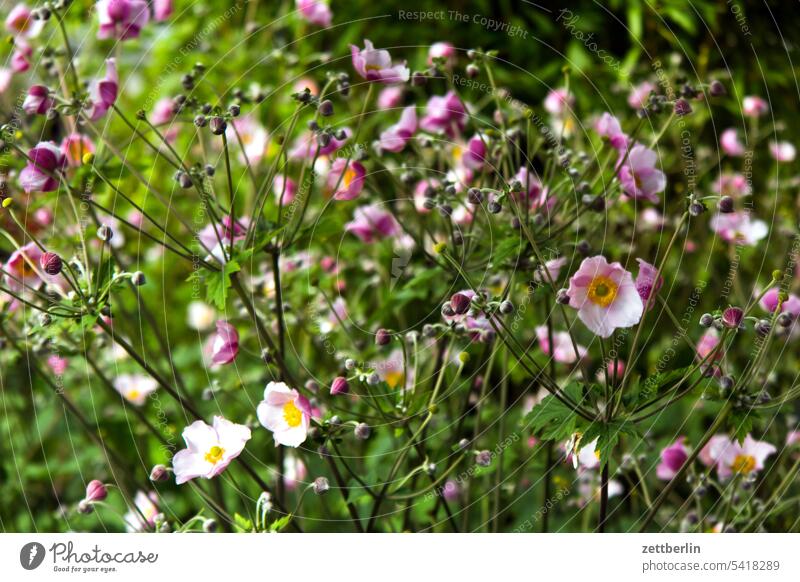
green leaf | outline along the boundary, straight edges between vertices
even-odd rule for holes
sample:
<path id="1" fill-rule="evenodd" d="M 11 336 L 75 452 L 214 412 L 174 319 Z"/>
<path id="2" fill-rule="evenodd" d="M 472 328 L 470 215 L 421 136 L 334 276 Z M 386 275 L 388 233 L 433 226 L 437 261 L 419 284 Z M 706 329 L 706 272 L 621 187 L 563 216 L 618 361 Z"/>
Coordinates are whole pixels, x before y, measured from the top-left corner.
<path id="1" fill-rule="evenodd" d="M 253 531 L 253 526 L 252 521 L 248 519 L 237 513 L 234 513 L 234 526 L 237 531 L 241 533 L 247 533 Z"/>
<path id="2" fill-rule="evenodd" d="M 728 429 L 733 438 L 741 445 L 744 441 L 747 435 L 752 431 L 755 418 L 755 414 L 754 410 L 740 410 L 734 409 L 728 419 Z"/>
<path id="3" fill-rule="evenodd" d="M 553 395 L 549 395 L 545 398 L 529 412 L 526 418 L 533 432 L 543 439 L 548 440 L 564 440 L 569 438 L 577 429 L 579 417 L 572 409 Z M 574 382 L 569 384 L 563 389 L 563 393 L 570 397 L 574 401 L 579 403 L 583 400 L 581 384 Z"/>
<path id="4" fill-rule="evenodd" d="M 269 531 L 274 533 L 279 532 L 285 528 L 290 522 L 293 516 L 291 513 L 289 513 L 272 522 L 269 527 Z"/>
<path id="5" fill-rule="evenodd" d="M 231 276 L 241 270 L 239 263 L 234 260 L 229 260 L 223 267 L 221 271 L 213 272 L 206 269 L 201 269 L 190 276 L 190 280 L 198 278 L 206 283 L 206 301 L 221 310 L 225 308 L 228 292 L 231 286 Z"/>
<path id="6" fill-rule="evenodd" d="M 595 450 L 599 455 L 601 467 L 607 463 L 614 449 L 618 444 L 621 435 L 637 438 L 641 438 L 633 423 L 625 420 L 617 420 L 609 422 L 594 422 L 589 427 L 582 435 L 581 446 L 584 446 L 597 439 Z"/>

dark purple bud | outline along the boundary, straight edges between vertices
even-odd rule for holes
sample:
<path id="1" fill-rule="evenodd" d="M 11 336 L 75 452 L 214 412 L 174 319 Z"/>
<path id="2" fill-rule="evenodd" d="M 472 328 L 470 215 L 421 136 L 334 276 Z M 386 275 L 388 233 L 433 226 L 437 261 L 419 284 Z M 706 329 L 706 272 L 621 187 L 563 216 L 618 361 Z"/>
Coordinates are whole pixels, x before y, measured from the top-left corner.
<path id="1" fill-rule="evenodd" d="M 729 196 L 724 196 L 719 200 L 718 206 L 720 213 L 734 213 L 734 199 Z"/>
<path id="2" fill-rule="evenodd" d="M 42 269 L 46 274 L 54 276 L 59 274 L 61 271 L 63 266 L 61 258 L 57 254 L 48 251 L 41 255 L 40 260 L 40 265 Z"/>
<path id="3" fill-rule="evenodd" d="M 722 318 L 722 322 L 725 327 L 732 328 L 738 328 L 742 321 L 744 314 L 743 309 L 736 307 L 728 307 L 723 313 Z"/>
<path id="4" fill-rule="evenodd" d="M 227 123 L 222 117 L 216 116 L 211 118 L 209 125 L 210 131 L 215 135 L 221 135 L 226 131 L 227 127 Z"/>
<path id="5" fill-rule="evenodd" d="M 684 116 L 689 114 L 692 112 L 692 108 L 690 104 L 687 100 L 683 98 L 679 98 L 675 103 L 674 107 L 674 111 L 676 115 L 680 116 Z"/>
<path id="6" fill-rule="evenodd" d="M 715 80 L 711 82 L 709 91 L 712 97 L 718 97 L 726 95 L 727 92 L 724 85 L 718 80 Z"/>
<path id="7" fill-rule="evenodd" d="M 384 346 L 390 343 L 391 339 L 391 334 L 386 329 L 380 328 L 376 333 L 375 340 L 376 344 L 380 346 Z"/>
<path id="8" fill-rule="evenodd" d="M 149 477 L 151 481 L 156 482 L 163 482 L 169 480 L 169 470 L 165 465 L 161 464 L 156 464 L 152 469 Z"/>
<path id="9" fill-rule="evenodd" d="M 333 116 L 334 112 L 334 106 L 331 100 L 326 99 L 319 104 L 318 110 L 320 114 L 325 117 Z"/>
<path id="10" fill-rule="evenodd" d="M 371 433 L 371 427 L 365 423 L 358 423 L 354 429 L 354 434 L 358 440 L 364 440 L 368 439 Z"/>
<path id="11" fill-rule="evenodd" d="M 349 390 L 349 385 L 347 379 L 340 376 L 336 377 L 332 383 L 330 390 L 330 394 L 334 396 L 341 394 L 346 394 Z"/>
<path id="12" fill-rule="evenodd" d="M 461 293 L 457 293 L 452 296 L 450 300 L 450 304 L 454 313 L 458 315 L 463 315 L 468 311 L 470 307 L 471 301 L 469 297 Z"/>

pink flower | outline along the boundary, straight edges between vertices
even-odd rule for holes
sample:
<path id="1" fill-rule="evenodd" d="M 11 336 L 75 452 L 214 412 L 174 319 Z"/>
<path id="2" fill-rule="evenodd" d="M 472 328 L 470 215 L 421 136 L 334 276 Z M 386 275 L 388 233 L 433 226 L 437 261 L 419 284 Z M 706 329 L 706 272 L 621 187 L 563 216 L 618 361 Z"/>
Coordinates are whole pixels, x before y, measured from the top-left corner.
<path id="1" fill-rule="evenodd" d="M 778 307 L 779 302 L 780 288 L 774 287 L 765 292 L 759 303 L 762 308 L 773 314 Z M 800 314 L 800 298 L 795 295 L 790 294 L 786 300 L 781 305 L 781 312 L 787 312 L 796 315 Z"/>
<path id="2" fill-rule="evenodd" d="M 641 259 L 637 259 L 639 266 L 639 273 L 635 281 L 636 288 L 643 302 L 647 305 L 648 309 L 652 309 L 654 302 L 653 300 L 658 293 L 664 281 L 663 276 L 658 275 L 658 269 L 649 263 Z"/>
<path id="3" fill-rule="evenodd" d="M 20 39 L 16 39 L 14 42 L 15 49 L 11 58 L 11 68 L 14 73 L 21 73 L 26 72 L 30 67 L 30 63 L 29 59 L 33 53 L 32 49 L 28 43 Z"/>
<path id="4" fill-rule="evenodd" d="M 389 109 L 393 109 L 399 106 L 402 101 L 403 93 L 403 86 L 388 86 L 380 91 L 377 101 L 378 108 L 384 110 Z"/>
<path id="5" fill-rule="evenodd" d="M 220 262 L 224 262 L 225 257 L 220 246 L 220 240 L 226 249 L 245 238 L 249 222 L 249 218 L 234 219 L 232 225 L 230 215 L 227 214 L 222 217 L 220 225 L 210 224 L 205 227 L 197 234 L 200 241 L 204 246 L 212 251 L 212 256 Z"/>
<path id="6" fill-rule="evenodd" d="M 606 112 L 595 122 L 594 129 L 599 135 L 607 140 L 612 147 L 618 150 L 626 150 L 628 142 L 628 136 L 622 131 L 620 122 L 616 117 Z"/>
<path id="7" fill-rule="evenodd" d="M 66 158 L 68 165 L 74 167 L 82 165 L 83 161 L 83 156 L 88 153 L 95 153 L 95 148 L 91 140 L 86 136 L 81 134 L 73 133 L 63 139 L 60 146 L 60 150 Z"/>
<path id="8" fill-rule="evenodd" d="M 640 218 L 641 222 L 644 227 L 660 230 L 664 225 L 664 219 L 662 214 L 657 209 L 649 207 L 641 211 Z"/>
<path id="9" fill-rule="evenodd" d="M 724 130 L 720 136 L 720 145 L 726 155 L 733 157 L 740 157 L 744 155 L 745 151 L 744 145 L 739 141 L 738 132 L 735 128 L 730 128 L 725 130 Z"/>
<path id="10" fill-rule="evenodd" d="M 51 370 L 56 376 L 60 376 L 64 374 L 68 365 L 68 360 L 56 354 L 52 354 L 47 358 L 47 363 Z"/>
<path id="11" fill-rule="evenodd" d="M 745 476 L 763 469 L 766 458 L 773 454 L 777 451 L 776 447 L 770 443 L 754 440 L 748 433 L 742 445 L 728 440 L 718 440 L 710 453 L 711 457 L 717 459 L 717 469 L 720 479 L 725 479 L 735 474 Z"/>
<path id="12" fill-rule="evenodd" d="M 141 30 L 149 20 L 149 11 L 147 3 L 143 0 L 100 0 L 96 5 L 99 21 L 99 29 L 96 38 L 103 39 L 115 38 L 121 40 L 136 38 L 140 35 Z"/>
<path id="13" fill-rule="evenodd" d="M 127 531 L 132 532 L 138 532 L 142 531 L 147 527 L 152 528 L 155 524 L 155 517 L 159 514 L 159 509 L 157 504 L 158 498 L 155 492 L 145 493 L 139 489 L 134 498 L 134 504 L 137 509 L 131 508 L 124 516 Z"/>
<path id="14" fill-rule="evenodd" d="M 165 97 L 158 100 L 154 106 L 150 118 L 151 123 L 158 126 L 169 123 L 175 116 L 176 103 L 174 99 L 167 97 Z"/>
<path id="15" fill-rule="evenodd" d="M 390 54 L 387 50 L 376 50 L 370 41 L 365 39 L 364 44 L 365 48 L 361 51 L 356 45 L 350 45 L 353 66 L 360 76 L 369 81 L 376 81 L 388 84 L 403 83 L 409 81 L 410 71 L 404 64 L 406 63 L 393 65 Z"/>
<path id="16" fill-rule="evenodd" d="M 770 109 L 766 101 L 760 97 L 756 96 L 746 96 L 743 100 L 742 107 L 744 115 L 750 117 L 759 117 L 764 114 Z"/>
<path id="17" fill-rule="evenodd" d="M 561 116 L 571 108 L 574 102 L 574 97 L 568 94 L 566 88 L 559 88 L 549 92 L 544 101 L 544 109 L 554 116 Z"/>
<path id="18" fill-rule="evenodd" d="M 734 198 L 738 198 L 744 196 L 749 195 L 753 192 L 745 176 L 739 173 L 722 173 L 714 184 L 713 187 L 714 192 L 722 196 L 730 196 Z"/>
<path id="19" fill-rule="evenodd" d="M 600 464 L 600 458 L 599 451 L 596 450 L 598 439 L 595 439 L 581 448 L 577 453 L 569 450 L 567 452 L 567 460 L 572 462 L 573 466 L 577 469 L 579 466 L 585 469 L 596 469 Z"/>
<path id="20" fill-rule="evenodd" d="M 211 336 L 209 346 L 212 364 L 216 366 L 228 364 L 234 361 L 238 354 L 239 348 L 239 336 L 235 327 L 224 321 L 216 321 L 216 330 L 215 334 Z"/>
<path id="21" fill-rule="evenodd" d="M 722 213 L 715 214 L 712 218 L 710 222 L 711 229 L 718 234 L 724 240 L 731 243 L 753 246 L 768 234 L 768 227 L 766 223 L 758 219 L 750 219 L 750 212 L 736 212 L 724 214 Z"/>
<path id="22" fill-rule="evenodd" d="M 12 35 L 30 38 L 37 36 L 44 26 L 44 21 L 33 19 L 31 10 L 27 5 L 20 3 L 15 6 L 8 14 L 5 20 L 6 27 Z"/>
<path id="23" fill-rule="evenodd" d="M 288 491 L 294 491 L 299 485 L 303 485 L 307 477 L 307 469 L 302 460 L 291 454 L 285 456 L 284 462 L 283 473 L 285 486 Z"/>
<path id="24" fill-rule="evenodd" d="M 360 162 L 352 161 L 342 158 L 338 158 L 333 163 L 327 178 L 327 187 L 333 194 L 334 199 L 339 200 L 352 200 L 358 197 L 363 188 L 365 179 L 366 171 L 364 167 Z"/>
<path id="25" fill-rule="evenodd" d="M 21 187 L 28 193 L 35 192 L 48 192 L 57 190 L 59 183 L 57 175 L 64 167 L 66 159 L 60 149 L 52 141 L 42 142 L 28 151 L 29 162 L 21 172 L 19 178 Z"/>
<path id="26" fill-rule="evenodd" d="M 794 145 L 787 141 L 783 141 L 779 142 L 772 142 L 770 145 L 770 153 L 775 160 L 779 162 L 791 162 L 795 160 L 796 154 L 796 149 Z"/>
<path id="27" fill-rule="evenodd" d="M 435 96 L 430 98 L 426 106 L 425 115 L 420 122 L 420 127 L 425 131 L 432 133 L 444 133 L 451 138 L 463 130 L 466 124 L 467 113 L 461 101 L 455 93 L 451 91 L 443 96 Z"/>
<path id="28" fill-rule="evenodd" d="M 93 480 L 88 483 L 84 500 L 85 502 L 92 503 L 106 500 L 108 493 L 106 486 L 100 480 Z"/>
<path id="29" fill-rule="evenodd" d="M 698 356 L 700 360 L 707 358 L 715 349 L 719 345 L 720 341 L 717 331 L 713 329 L 708 329 L 701 337 L 696 347 Z M 723 351 L 721 348 L 711 360 L 707 362 L 707 365 L 713 365 L 714 362 L 719 361 L 723 358 Z"/>
<path id="30" fill-rule="evenodd" d="M 163 22 L 169 19 L 173 15 L 174 9 L 174 4 L 173 0 L 153 0 L 153 4 L 154 20 L 158 22 Z"/>
<path id="31" fill-rule="evenodd" d="M 629 152 L 627 158 L 619 169 L 619 178 L 622 184 L 624 192 L 630 197 L 636 199 L 645 199 L 654 203 L 659 203 L 658 193 L 664 191 L 666 184 L 666 178 L 663 172 L 657 169 L 657 153 L 641 144 L 637 144 Z"/>
<path id="32" fill-rule="evenodd" d="M 547 326 L 537 326 L 536 331 L 539 346 L 543 353 L 554 358 L 556 362 L 570 364 L 585 357 L 587 350 L 584 346 L 577 345 L 578 351 L 576 355 L 569 333 L 565 332 L 553 332 L 553 345 L 551 350 Z"/>
<path id="33" fill-rule="evenodd" d="M 266 154 L 269 143 L 269 134 L 266 130 L 252 114 L 234 119 L 232 123 L 228 125 L 226 136 L 229 142 L 239 144 L 240 138 L 243 151 L 239 153 L 239 158 L 243 164 L 248 160 L 251 164 L 255 164 L 262 160 Z"/>
<path id="34" fill-rule="evenodd" d="M 319 146 L 315 135 L 310 132 L 298 138 L 294 144 L 289 156 L 293 159 L 313 159 L 318 147 L 319 149 L 318 156 L 327 156 L 335 152 L 343 146 L 352 134 L 350 128 L 344 128 L 345 138 L 341 140 L 332 137 L 326 146 Z"/>
<path id="35" fill-rule="evenodd" d="M 38 270 L 39 262 L 43 252 L 32 241 L 16 250 L 10 255 L 7 261 L 2 267 L 2 271 L 14 277 L 14 279 L 8 277 L 6 282 L 11 289 L 15 291 L 20 291 L 26 286 L 33 286 L 41 281 L 40 274 Z"/>
<path id="36" fill-rule="evenodd" d="M 396 153 L 402 151 L 407 143 L 413 136 L 417 128 L 417 117 L 415 105 L 404 108 L 399 121 L 380 134 L 379 149 Z"/>
<path id="37" fill-rule="evenodd" d="M 273 182 L 273 191 L 276 197 L 276 199 L 284 205 L 291 203 L 294 199 L 297 191 L 297 185 L 292 179 L 281 175 L 276 175 L 276 176 Z"/>
<path id="38" fill-rule="evenodd" d="M 192 479 L 199 477 L 210 479 L 222 473 L 232 460 L 239 456 L 247 442 L 251 437 L 251 430 L 246 426 L 233 423 L 220 416 L 214 416 L 212 427 L 201 420 L 197 420 L 183 430 L 182 435 L 187 447 L 174 455 L 172 464 L 176 479 L 176 484 L 180 485 Z"/>
<path id="39" fill-rule="evenodd" d="M 445 59 L 448 65 L 452 64 L 455 60 L 456 52 L 455 46 L 448 42 L 436 42 L 430 46 L 428 53 L 428 65 L 432 65 L 434 59 L 438 58 Z"/>
<path id="40" fill-rule="evenodd" d="M 442 487 L 441 493 L 443 498 L 447 501 L 451 502 L 457 500 L 460 493 L 460 489 L 457 481 L 452 479 L 448 479 Z"/>
<path id="41" fill-rule="evenodd" d="M 330 27 L 332 19 L 332 13 L 329 6 L 326 3 L 319 0 L 296 0 L 296 6 L 305 20 L 312 24 L 325 28 Z"/>
<path id="42" fill-rule="evenodd" d="M 649 82 L 644 82 L 633 89 L 628 98 L 628 102 L 629 106 L 635 109 L 643 109 L 647 104 L 651 93 L 655 87 Z"/>
<path id="43" fill-rule="evenodd" d="M 688 449 L 684 443 L 686 437 L 679 437 L 673 444 L 665 448 L 661 452 L 661 461 L 657 467 L 656 474 L 659 479 L 667 481 L 672 480 L 676 475 L 688 458 Z"/>
<path id="44" fill-rule="evenodd" d="M 96 121 L 104 116 L 108 110 L 112 107 L 117 98 L 119 81 L 116 66 L 116 62 L 114 58 L 110 58 L 106 60 L 106 74 L 104 78 L 94 81 L 90 87 L 89 94 L 91 104 L 87 115 L 92 121 Z"/>
<path id="45" fill-rule="evenodd" d="M 146 401 L 147 397 L 158 389 L 158 384 L 152 377 L 140 374 L 120 374 L 114 380 L 113 384 L 115 389 L 128 401 L 137 406 L 142 406 Z"/>
<path id="46" fill-rule="evenodd" d="M 551 279 L 554 283 L 558 281 L 561 270 L 567 263 L 567 257 L 558 257 L 560 258 L 550 260 L 545 262 L 544 266 L 539 266 L 534 274 L 534 281 L 548 283 Z"/>
<path id="47" fill-rule="evenodd" d="M 272 432 L 276 446 L 281 445 L 293 447 L 297 447 L 305 441 L 310 424 L 311 416 L 311 407 L 307 398 L 299 394 L 298 390 L 290 389 L 284 382 L 269 382 L 265 389 L 264 398 L 257 407 L 257 414 L 260 424 Z"/>
<path id="48" fill-rule="evenodd" d="M 384 210 L 376 204 L 361 206 L 355 210 L 353 221 L 346 224 L 345 230 L 354 234 L 364 242 L 371 243 L 400 234 L 401 230 L 400 226 L 392 214 Z"/>
<path id="49" fill-rule="evenodd" d="M 23 103 L 22 107 L 25 112 L 30 115 L 36 114 L 43 115 L 53 106 L 54 100 L 50 97 L 48 89 L 42 85 L 34 85 L 29 88 L 28 93 Z"/>
<path id="50" fill-rule="evenodd" d="M 544 206 L 548 209 L 555 203 L 555 199 L 548 200 L 548 189 L 544 187 L 538 176 L 528 170 L 527 166 L 522 166 L 515 175 L 514 177 L 522 186 L 522 193 L 519 197 L 523 201 L 527 200 L 528 205 L 532 209 L 537 209 Z"/>
<path id="51" fill-rule="evenodd" d="M 464 167 L 474 171 L 478 171 L 482 169 L 487 162 L 486 157 L 487 153 L 485 140 L 479 135 L 474 135 L 468 142 L 466 148 L 461 156 L 461 162 Z"/>
<path id="52" fill-rule="evenodd" d="M 789 446 L 797 445 L 800 441 L 800 431 L 791 431 L 787 433 L 786 440 L 786 445 Z"/>
<path id="53" fill-rule="evenodd" d="M 571 277 L 568 292 L 570 306 L 578 310 L 578 317 L 591 331 L 603 338 L 609 337 L 615 329 L 631 327 L 639 322 L 643 313 L 644 305 L 631 275 L 617 262 L 609 264 L 602 255 L 584 259 L 578 271 Z"/>

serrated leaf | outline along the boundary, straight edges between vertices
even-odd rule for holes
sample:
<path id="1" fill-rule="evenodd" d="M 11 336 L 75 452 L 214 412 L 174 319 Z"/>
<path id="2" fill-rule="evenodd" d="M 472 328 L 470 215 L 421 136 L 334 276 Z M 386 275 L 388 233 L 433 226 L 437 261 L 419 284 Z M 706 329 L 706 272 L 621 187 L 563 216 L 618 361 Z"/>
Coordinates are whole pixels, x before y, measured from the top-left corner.
<path id="1" fill-rule="evenodd" d="M 234 513 L 234 528 L 241 533 L 253 532 L 253 526 L 252 521 L 237 513 Z"/>
<path id="2" fill-rule="evenodd" d="M 533 432 L 543 439 L 548 440 L 566 440 L 575 432 L 578 425 L 579 417 L 571 408 L 553 395 L 549 395 L 545 398 L 529 412 L 525 419 L 529 424 Z M 577 381 L 569 384 L 563 389 L 563 393 L 570 397 L 574 401 L 579 403 L 583 400 L 581 386 Z"/>
<path id="3" fill-rule="evenodd" d="M 201 277 L 205 281 L 206 287 L 206 301 L 221 310 L 225 308 L 226 303 L 229 290 L 231 286 L 231 276 L 241 270 L 239 263 L 234 260 L 229 260 L 223 267 L 221 271 L 213 272 L 203 269 L 203 273 L 197 276 Z M 192 278 L 196 276 L 193 273 Z"/>
<path id="4" fill-rule="evenodd" d="M 276 520 L 271 523 L 269 527 L 269 531 L 274 533 L 279 532 L 285 528 L 290 522 L 293 516 L 291 513 L 289 513 Z"/>

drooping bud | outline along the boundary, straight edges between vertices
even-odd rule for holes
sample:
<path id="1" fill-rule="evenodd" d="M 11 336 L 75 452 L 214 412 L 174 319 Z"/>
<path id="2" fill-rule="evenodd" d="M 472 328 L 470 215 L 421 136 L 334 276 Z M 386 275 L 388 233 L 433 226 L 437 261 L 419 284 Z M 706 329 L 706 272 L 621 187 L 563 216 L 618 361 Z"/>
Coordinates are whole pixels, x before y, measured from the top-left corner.
<path id="1" fill-rule="evenodd" d="M 84 501 L 91 503 L 102 501 L 106 498 L 108 494 L 106 486 L 100 480 L 91 480 L 87 486 Z"/>
<path id="2" fill-rule="evenodd" d="M 360 440 L 364 440 L 368 439 L 371 433 L 371 427 L 365 423 L 358 423 L 354 429 L 354 434 L 356 438 Z"/>
<path id="3" fill-rule="evenodd" d="M 380 346 L 384 346 L 389 344 L 391 340 L 391 334 L 386 329 L 382 328 L 376 332 L 375 343 Z"/>
<path id="4" fill-rule="evenodd" d="M 328 480 L 324 477 L 317 477 L 314 481 L 312 487 L 313 490 L 316 495 L 324 495 L 329 491 L 330 487 Z"/>
<path id="5" fill-rule="evenodd" d="M 222 117 L 216 116 L 211 118 L 209 125 L 210 131 L 215 135 L 221 135 L 226 131 L 227 127 L 227 123 Z"/>
<path id="6" fill-rule="evenodd" d="M 47 251 L 40 256 L 40 265 L 43 271 L 47 274 L 53 276 L 57 275 L 61 272 L 63 265 L 61 258 L 53 252 Z"/>
<path id="7" fill-rule="evenodd" d="M 161 464 L 156 464 L 151 470 L 149 477 L 151 481 L 156 482 L 163 482 L 169 480 L 169 469 L 165 465 Z"/>
<path id="8" fill-rule="evenodd" d="M 135 286 L 143 286 L 146 282 L 146 278 L 143 272 L 137 271 L 132 274 L 131 281 Z"/>
<path id="9" fill-rule="evenodd" d="M 345 377 L 340 376 L 336 377 L 332 383 L 330 390 L 330 394 L 334 396 L 341 394 L 346 394 L 349 390 L 349 384 Z"/>
<path id="10" fill-rule="evenodd" d="M 108 242 L 112 239 L 113 235 L 113 230 L 109 226 L 105 225 L 101 225 L 97 231 L 97 235 L 100 240 L 104 242 Z"/>

